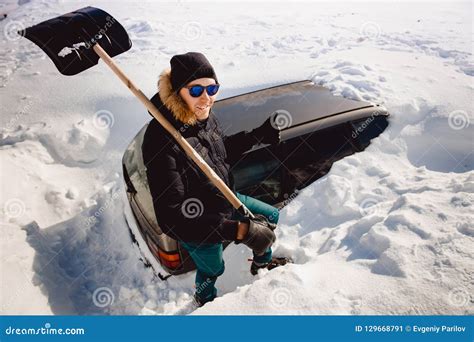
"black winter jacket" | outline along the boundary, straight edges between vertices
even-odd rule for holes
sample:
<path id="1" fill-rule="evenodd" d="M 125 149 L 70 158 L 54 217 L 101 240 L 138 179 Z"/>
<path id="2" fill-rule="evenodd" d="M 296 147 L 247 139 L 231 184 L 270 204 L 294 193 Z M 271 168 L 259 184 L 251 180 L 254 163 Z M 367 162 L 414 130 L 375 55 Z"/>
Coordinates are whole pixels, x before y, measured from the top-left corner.
<path id="1" fill-rule="evenodd" d="M 164 233 L 175 239 L 187 242 L 213 243 L 236 239 L 237 222 L 230 219 L 234 211 L 232 206 L 193 161 L 187 156 L 174 139 L 154 118 L 149 124 L 143 140 L 142 151 L 157 220 Z M 249 133 L 241 132 L 231 136 L 225 136 L 214 114 L 211 112 L 208 119 L 203 122 L 196 121 L 193 114 L 188 112 L 182 99 L 172 91 L 168 73 L 163 73 L 160 77 L 159 86 L 160 90 L 152 99 L 153 103 L 227 185 L 234 191 L 234 184 L 229 166 L 239 159 L 243 152 L 251 148 L 255 142 Z"/>

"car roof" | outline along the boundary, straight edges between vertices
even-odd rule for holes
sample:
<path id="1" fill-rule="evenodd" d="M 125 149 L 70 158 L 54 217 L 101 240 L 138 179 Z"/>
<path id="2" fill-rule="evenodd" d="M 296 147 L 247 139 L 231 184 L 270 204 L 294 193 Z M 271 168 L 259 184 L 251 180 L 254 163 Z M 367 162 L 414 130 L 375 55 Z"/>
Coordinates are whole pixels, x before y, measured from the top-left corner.
<path id="1" fill-rule="evenodd" d="M 244 130 L 248 131 L 260 125 L 275 111 L 286 113 L 286 118 L 288 125 L 284 128 L 290 128 L 309 122 L 359 109 L 373 107 L 374 104 L 363 101 L 357 101 L 333 95 L 327 88 L 315 85 L 312 81 L 305 80 L 250 92 L 217 101 L 213 107 L 213 111 L 221 124 L 226 135 L 230 135 Z"/>

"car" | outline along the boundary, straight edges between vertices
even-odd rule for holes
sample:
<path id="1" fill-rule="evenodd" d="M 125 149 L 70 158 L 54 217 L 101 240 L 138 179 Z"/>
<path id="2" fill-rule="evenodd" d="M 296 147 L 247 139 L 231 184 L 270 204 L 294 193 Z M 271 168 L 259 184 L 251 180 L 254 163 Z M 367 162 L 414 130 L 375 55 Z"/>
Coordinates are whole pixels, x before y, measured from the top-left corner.
<path id="1" fill-rule="evenodd" d="M 243 131 L 249 131 L 259 126 L 271 116 L 281 130 L 281 143 L 273 145 L 258 145 L 245 152 L 243 156 L 231 169 L 235 182 L 236 191 L 256 198 L 280 208 L 288 204 L 299 191 L 329 172 L 334 162 L 354 153 L 362 151 L 370 144 L 370 140 L 378 136 L 387 127 L 389 114 L 383 106 L 363 101 L 357 101 L 334 95 L 326 88 L 319 86 L 308 80 L 305 80 L 259 90 L 216 101 L 213 107 L 213 111 L 227 136 Z M 160 213 L 155 213 L 142 155 L 141 148 L 147 124 L 138 133 L 127 148 L 122 159 L 123 174 L 129 206 L 126 217 L 132 239 L 139 247 L 146 265 L 151 266 L 156 270 L 161 268 L 171 275 L 183 274 L 195 269 L 195 265 L 184 248 L 175 240 L 163 233 L 158 225 L 157 218 Z M 162 280 L 166 278 L 160 273 Z"/>

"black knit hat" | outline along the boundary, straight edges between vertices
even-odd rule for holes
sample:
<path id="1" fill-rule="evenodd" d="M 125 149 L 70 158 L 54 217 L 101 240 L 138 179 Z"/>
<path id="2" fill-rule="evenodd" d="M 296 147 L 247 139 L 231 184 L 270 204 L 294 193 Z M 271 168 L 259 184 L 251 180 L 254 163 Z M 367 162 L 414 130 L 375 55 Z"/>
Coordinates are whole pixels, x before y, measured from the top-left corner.
<path id="1" fill-rule="evenodd" d="M 203 54 L 198 52 L 187 52 L 189 53 L 173 56 L 170 62 L 171 66 L 171 81 L 173 90 L 177 91 L 190 82 L 200 78 L 213 78 L 217 83 L 218 81 L 215 72 L 211 64 Z"/>

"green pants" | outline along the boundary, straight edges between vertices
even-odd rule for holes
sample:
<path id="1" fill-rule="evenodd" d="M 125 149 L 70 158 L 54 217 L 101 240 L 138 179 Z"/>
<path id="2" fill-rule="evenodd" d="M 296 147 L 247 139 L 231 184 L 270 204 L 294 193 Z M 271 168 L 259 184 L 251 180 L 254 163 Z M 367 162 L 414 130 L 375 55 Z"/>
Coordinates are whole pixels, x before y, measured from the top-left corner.
<path id="1" fill-rule="evenodd" d="M 214 286 L 218 276 L 223 275 L 225 267 L 223 257 L 223 243 L 209 244 L 202 244 L 180 241 L 180 244 L 187 250 L 194 262 L 197 269 L 195 281 L 196 289 L 196 294 L 203 303 L 213 300 L 216 296 L 218 290 Z M 236 195 L 243 204 L 254 214 L 260 214 L 265 216 L 271 223 L 278 223 L 279 215 L 278 209 L 268 204 L 249 196 L 236 193 Z M 266 263 L 271 261 L 272 257 L 272 251 L 270 247 L 263 255 L 259 256 L 254 255 L 254 261 L 258 263 Z M 242 218 L 237 212 L 232 218 L 237 220 Z"/>

